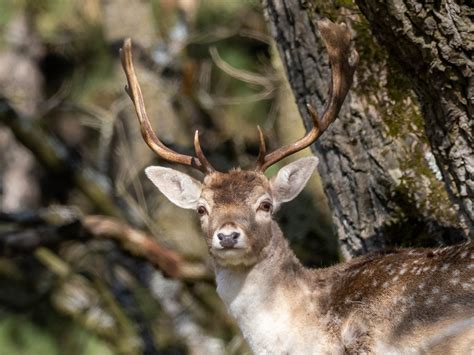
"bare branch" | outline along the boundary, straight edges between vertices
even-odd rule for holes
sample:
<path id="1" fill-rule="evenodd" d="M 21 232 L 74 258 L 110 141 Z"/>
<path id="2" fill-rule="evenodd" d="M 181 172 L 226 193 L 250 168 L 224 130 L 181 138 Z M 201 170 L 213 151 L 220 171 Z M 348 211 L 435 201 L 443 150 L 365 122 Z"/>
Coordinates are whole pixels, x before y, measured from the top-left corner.
<path id="1" fill-rule="evenodd" d="M 151 236 L 130 226 L 126 223 L 115 218 L 99 215 L 83 216 L 76 208 L 57 206 L 35 212 L 29 211 L 14 213 L 0 213 L 0 223 L 9 225 L 5 232 L 0 234 L 0 256 L 9 256 L 30 253 L 40 247 L 52 247 L 69 240 L 75 240 L 84 242 L 93 238 L 107 238 L 117 241 L 121 248 L 133 255 L 145 259 L 157 268 L 161 270 L 167 275 L 175 278 L 196 279 L 209 279 L 208 269 L 199 264 L 188 263 L 176 252 L 161 245 Z"/>
<path id="2" fill-rule="evenodd" d="M 9 127 L 19 142 L 21 143 L 33 153 L 37 159 L 47 170 L 68 175 L 74 183 L 102 213 L 117 217 L 121 217 L 125 213 L 133 213 L 131 209 L 126 208 L 122 210 L 116 206 L 121 205 L 113 198 L 112 187 L 108 178 L 94 169 L 81 163 L 75 159 L 67 147 L 52 134 L 39 125 L 39 120 L 33 120 L 19 115 L 10 105 L 6 99 L 0 97 L 0 122 Z M 136 220 L 136 216 L 130 215 L 128 220 Z"/>
<path id="3" fill-rule="evenodd" d="M 87 216 L 83 218 L 83 224 L 86 230 L 95 237 L 105 237 L 110 238 L 119 242 L 121 246 L 132 254 L 146 259 L 156 267 L 163 271 L 168 275 L 174 277 L 180 277 L 180 266 L 183 262 L 182 258 L 179 254 L 160 245 L 150 236 L 142 232 L 132 228 L 127 224 L 116 219 L 97 215 L 92 216 Z"/>

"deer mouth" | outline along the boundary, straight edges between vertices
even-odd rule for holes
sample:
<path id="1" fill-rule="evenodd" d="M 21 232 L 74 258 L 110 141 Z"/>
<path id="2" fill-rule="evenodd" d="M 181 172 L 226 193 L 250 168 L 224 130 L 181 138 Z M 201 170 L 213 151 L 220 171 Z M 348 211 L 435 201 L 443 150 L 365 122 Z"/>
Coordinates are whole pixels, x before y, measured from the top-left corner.
<path id="1" fill-rule="evenodd" d="M 241 251 L 245 250 L 245 248 L 240 246 L 223 246 L 220 248 L 213 248 L 214 251 L 219 252 L 224 252 L 237 251 Z"/>
<path id="2" fill-rule="evenodd" d="M 227 259 L 232 258 L 230 259 L 238 258 L 240 259 L 243 255 L 247 253 L 248 249 L 242 246 L 230 246 L 226 247 L 222 246 L 217 248 L 212 246 L 211 250 L 211 254 L 220 259 Z"/>
<path id="3" fill-rule="evenodd" d="M 212 249 L 211 254 L 219 265 L 226 267 L 245 266 L 249 266 L 255 264 L 256 260 L 255 256 L 250 252 L 248 248 L 238 247 L 234 247 L 232 248 Z"/>

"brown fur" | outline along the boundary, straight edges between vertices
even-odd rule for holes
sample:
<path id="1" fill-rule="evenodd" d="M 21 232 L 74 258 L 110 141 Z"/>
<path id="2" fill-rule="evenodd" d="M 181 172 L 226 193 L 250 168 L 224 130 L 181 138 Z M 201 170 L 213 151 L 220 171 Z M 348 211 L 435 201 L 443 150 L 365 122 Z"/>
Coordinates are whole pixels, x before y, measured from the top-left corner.
<path id="1" fill-rule="evenodd" d="M 431 333 L 434 334 L 451 321 L 458 319 L 465 319 L 474 316 L 474 285 L 473 281 L 474 251 L 474 242 L 440 249 L 402 249 L 387 253 L 371 254 L 331 268 L 317 271 L 319 273 L 329 273 L 331 285 L 322 303 L 322 311 L 338 319 L 346 320 L 355 314 L 366 324 L 371 324 L 369 334 L 378 328 L 387 328 L 386 341 L 397 345 L 403 338 L 421 338 Z"/>
<path id="2" fill-rule="evenodd" d="M 211 190 L 213 193 L 213 200 L 215 205 L 246 205 L 255 192 L 255 190 L 268 189 L 268 179 L 263 174 L 252 171 L 230 170 L 232 171 L 225 173 L 216 172 L 207 176 L 204 182 L 204 190 Z"/>

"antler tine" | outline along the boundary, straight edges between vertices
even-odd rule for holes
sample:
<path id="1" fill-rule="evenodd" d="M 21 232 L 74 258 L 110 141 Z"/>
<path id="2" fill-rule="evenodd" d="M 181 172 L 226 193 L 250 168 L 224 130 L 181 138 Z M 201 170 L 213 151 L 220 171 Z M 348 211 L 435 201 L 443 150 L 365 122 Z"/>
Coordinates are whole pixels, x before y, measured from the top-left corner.
<path id="1" fill-rule="evenodd" d="M 349 31 L 344 24 L 335 24 L 328 20 L 320 20 L 317 24 L 328 53 L 331 70 L 331 83 L 329 91 L 329 98 L 326 104 L 321 120 L 318 120 L 317 113 L 311 105 L 307 105 L 308 110 L 312 118 L 313 127 L 304 137 L 294 143 L 282 147 L 264 156 L 263 160 L 259 155 L 257 162 L 257 171 L 264 171 L 269 167 L 282 159 L 303 149 L 314 143 L 337 117 L 338 114 L 353 80 L 353 76 L 358 60 L 358 53 L 354 50 L 351 51 L 351 36 Z"/>
<path id="2" fill-rule="evenodd" d="M 203 168 L 203 172 L 207 174 L 209 174 L 215 171 L 215 170 L 205 156 L 200 145 L 199 136 L 199 131 L 197 130 L 195 131 L 194 142 L 194 146 L 196 154 Z"/>
<path id="3" fill-rule="evenodd" d="M 153 130 L 146 112 L 143 96 L 141 90 L 134 68 L 132 57 L 132 43 L 129 37 L 124 42 L 123 46 L 120 50 L 120 56 L 123 69 L 127 78 L 128 85 L 124 88 L 133 102 L 140 125 L 141 133 L 145 142 L 158 156 L 168 161 L 194 167 L 205 173 L 209 173 L 212 167 L 205 157 L 201 150 L 198 154 L 198 158 L 191 156 L 178 153 L 165 146 L 158 138 L 155 134 Z"/>
<path id="4" fill-rule="evenodd" d="M 258 167 L 262 166 L 265 162 L 266 151 L 266 147 L 264 135 L 259 125 L 257 125 L 257 127 L 259 135 L 259 152 L 257 160 L 257 167 Z"/>

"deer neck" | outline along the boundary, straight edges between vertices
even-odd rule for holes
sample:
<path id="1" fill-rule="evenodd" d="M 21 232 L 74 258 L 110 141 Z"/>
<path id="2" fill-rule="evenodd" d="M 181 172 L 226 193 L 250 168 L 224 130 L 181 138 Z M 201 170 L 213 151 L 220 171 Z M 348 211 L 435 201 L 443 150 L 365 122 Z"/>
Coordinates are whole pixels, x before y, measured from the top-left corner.
<path id="1" fill-rule="evenodd" d="M 262 252 L 264 258 L 252 266 L 224 267 L 216 264 L 216 276 L 217 290 L 220 296 L 229 308 L 238 303 L 246 296 L 254 298 L 261 295 L 262 301 L 266 300 L 271 295 L 265 295 L 267 285 L 275 286 L 281 284 L 284 280 L 281 270 L 283 264 L 290 262 L 295 270 L 303 268 L 292 252 L 282 234 L 277 224 L 273 221 L 272 230 L 272 239 L 270 243 Z"/>
<path id="2" fill-rule="evenodd" d="M 323 349 L 327 336 L 323 329 L 324 320 L 321 319 L 321 326 L 318 326 L 317 315 L 319 311 L 318 294 L 323 294 L 321 290 L 315 289 L 314 273 L 303 267 L 293 253 L 275 221 L 273 228 L 273 236 L 270 244 L 265 251 L 266 255 L 261 261 L 251 267 L 235 268 L 216 266 L 216 275 L 217 291 L 232 315 L 236 320 L 244 336 L 255 353 L 263 354 L 268 353 L 282 352 L 287 348 L 293 354 L 297 348 L 300 352 L 319 353 L 315 350 L 319 343 Z M 311 334 L 307 333 L 307 329 L 311 329 Z M 307 326 L 310 321 L 311 327 Z"/>

